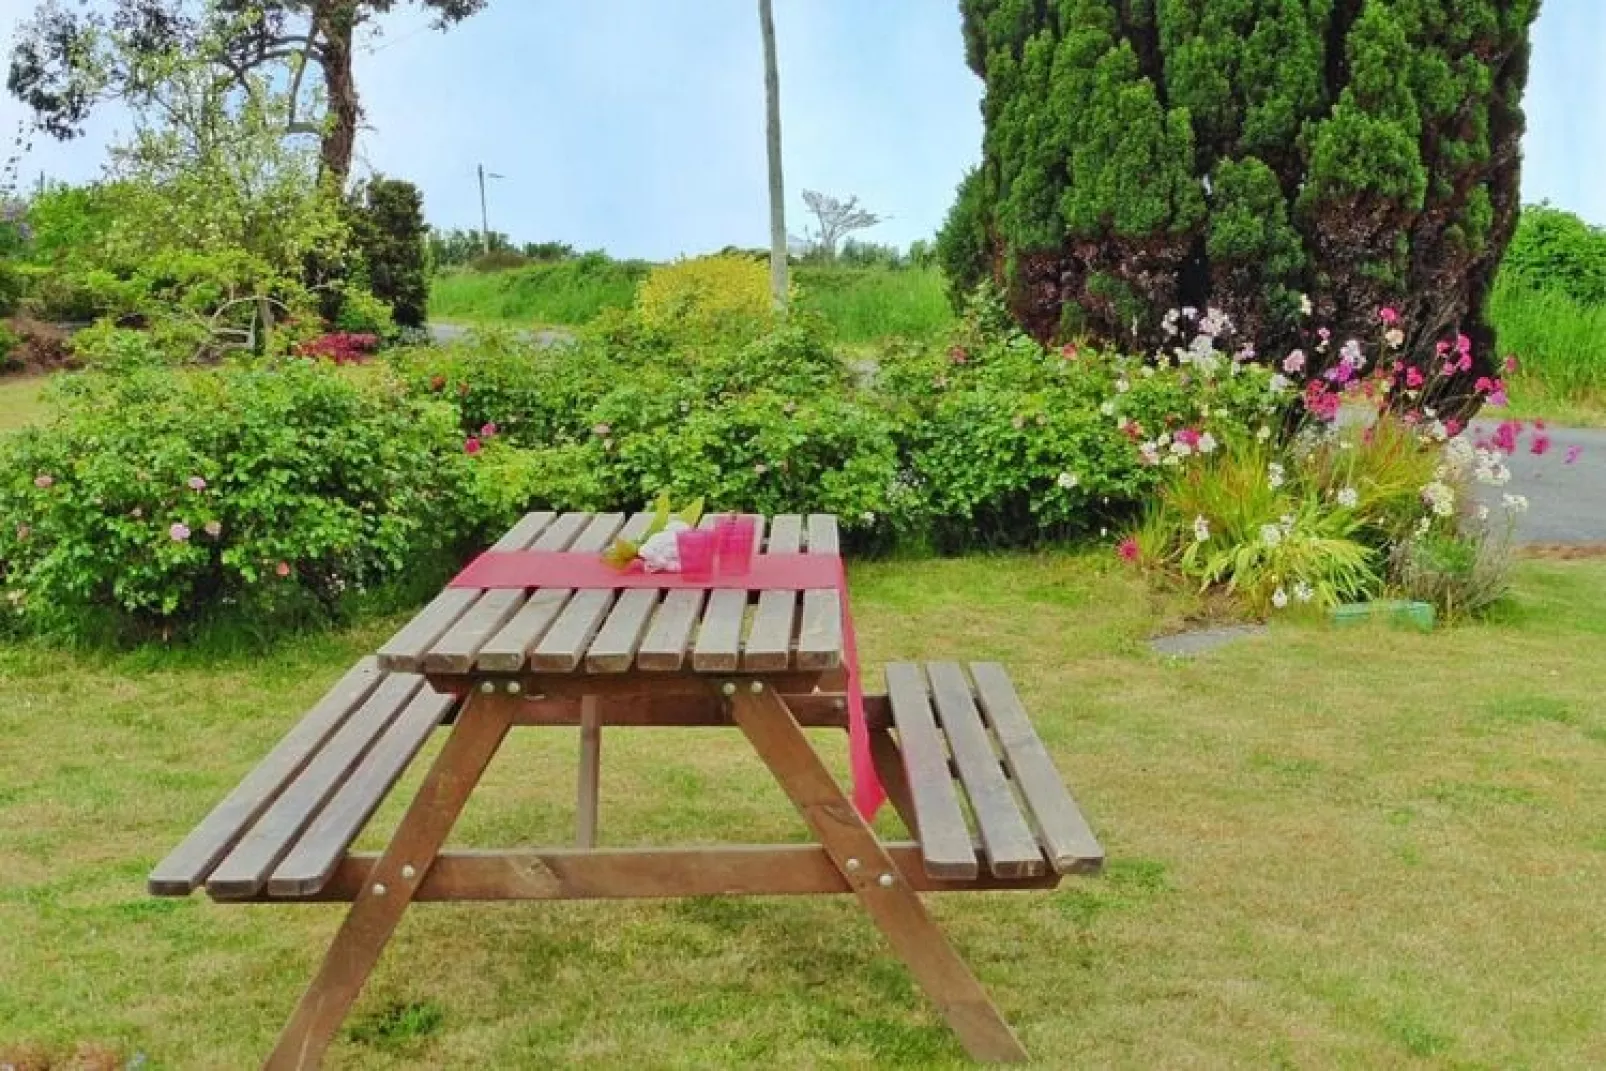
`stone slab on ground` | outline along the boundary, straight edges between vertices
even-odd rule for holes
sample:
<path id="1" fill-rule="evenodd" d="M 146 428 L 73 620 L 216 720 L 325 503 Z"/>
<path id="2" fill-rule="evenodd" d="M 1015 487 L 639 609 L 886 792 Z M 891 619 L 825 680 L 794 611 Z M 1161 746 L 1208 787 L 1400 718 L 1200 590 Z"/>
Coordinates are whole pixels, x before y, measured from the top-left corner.
<path id="1" fill-rule="evenodd" d="M 1152 638 L 1148 644 L 1156 653 L 1170 657 L 1190 657 L 1210 651 L 1242 639 L 1263 634 L 1268 631 L 1265 625 L 1241 625 L 1216 627 Z"/>

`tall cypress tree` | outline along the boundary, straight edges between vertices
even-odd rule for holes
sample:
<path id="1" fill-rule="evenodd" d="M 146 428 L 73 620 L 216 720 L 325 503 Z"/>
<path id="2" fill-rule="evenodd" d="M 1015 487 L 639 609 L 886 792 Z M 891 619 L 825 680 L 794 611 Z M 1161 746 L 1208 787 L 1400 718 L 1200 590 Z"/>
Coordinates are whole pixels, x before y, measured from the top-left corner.
<path id="1" fill-rule="evenodd" d="M 1302 296 L 1313 302 L 1311 320 L 1351 334 L 1371 330 L 1381 305 L 1397 306 L 1411 328 L 1408 348 L 1421 356 L 1449 331 L 1466 331 L 1487 363 L 1495 342 L 1481 315 L 1502 252 L 1516 224 L 1529 30 L 1540 0 L 960 0 L 968 64 L 984 79 L 984 161 L 965 179 L 939 245 L 949 277 L 962 289 L 989 276 L 1003 285 L 1018 320 L 1040 338 L 1082 332 L 1126 346 L 1153 345 L 1164 310 L 1181 305 L 1220 307 L 1264 347 L 1291 344 L 1303 324 Z"/>

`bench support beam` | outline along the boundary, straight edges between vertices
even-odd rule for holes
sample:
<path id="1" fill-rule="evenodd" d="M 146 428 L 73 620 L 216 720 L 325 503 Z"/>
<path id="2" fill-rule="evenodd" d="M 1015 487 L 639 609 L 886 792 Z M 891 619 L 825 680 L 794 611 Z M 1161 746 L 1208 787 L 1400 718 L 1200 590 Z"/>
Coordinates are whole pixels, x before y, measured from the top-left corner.
<path id="1" fill-rule="evenodd" d="M 510 726 L 505 708 L 469 699 L 384 853 L 373 866 L 326 955 L 319 972 L 301 1000 L 264 1066 L 271 1071 L 316 1068 L 342 1023 L 471 794 Z"/>
<path id="2" fill-rule="evenodd" d="M 736 722 L 813 831 L 843 879 L 941 1013 L 971 1058 L 982 1062 L 1005 1063 L 1026 1062 L 1027 1054 L 987 993 L 942 933 L 883 845 L 859 815 L 809 743 L 785 701 L 773 689 L 756 682 L 752 689 L 739 686 L 729 700 Z"/>

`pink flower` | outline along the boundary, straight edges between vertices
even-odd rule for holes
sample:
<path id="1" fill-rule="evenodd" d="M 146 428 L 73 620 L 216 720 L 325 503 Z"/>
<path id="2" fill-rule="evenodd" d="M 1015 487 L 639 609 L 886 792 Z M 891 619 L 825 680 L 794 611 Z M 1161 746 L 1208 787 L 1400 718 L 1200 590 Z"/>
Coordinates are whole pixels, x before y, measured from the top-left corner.
<path id="1" fill-rule="evenodd" d="M 1413 366 L 1406 369 L 1406 384 L 1408 388 L 1418 388 L 1423 385 L 1424 379 L 1419 369 Z"/>
<path id="2" fill-rule="evenodd" d="M 608 423 L 598 423 L 592 427 L 592 433 L 599 438 L 610 436 L 612 429 Z"/>
<path id="3" fill-rule="evenodd" d="M 1442 340 L 1436 343 L 1435 350 L 1436 355 L 1442 356 L 1449 351 L 1449 343 Z"/>
<path id="4" fill-rule="evenodd" d="M 284 561 L 279 561 L 275 567 L 275 572 L 278 577 L 285 578 L 289 576 L 291 571 L 290 565 Z"/>
<path id="5" fill-rule="evenodd" d="M 471 456 L 477 455 L 482 450 L 482 443 L 478 438 L 470 437 L 465 442 L 463 448 L 465 453 Z"/>
<path id="6" fill-rule="evenodd" d="M 33 482 L 36 487 L 40 489 L 48 489 L 53 486 L 55 480 L 51 475 L 42 473 L 36 476 Z"/>
<path id="7" fill-rule="evenodd" d="M 1192 448 L 1197 447 L 1201 437 L 1200 432 L 1194 428 L 1189 427 L 1180 429 L 1176 432 L 1174 437 L 1177 442 L 1182 443 Z"/>
<path id="8" fill-rule="evenodd" d="M 493 421 L 484 425 L 480 431 L 480 438 L 491 438 L 498 434 L 498 427 Z"/>
<path id="9" fill-rule="evenodd" d="M 1490 395 L 1488 399 L 1488 404 L 1498 408 L 1503 408 L 1510 404 L 1505 390 L 1502 386 Z"/>
<path id="10" fill-rule="evenodd" d="M 1306 356 L 1302 350 L 1295 349 L 1282 361 L 1282 367 L 1285 372 L 1292 374 L 1302 371 L 1306 365 Z"/>
<path id="11" fill-rule="evenodd" d="M 221 535 L 223 528 L 221 522 L 214 520 L 206 523 L 204 529 L 207 535 L 215 539 Z"/>
<path id="12" fill-rule="evenodd" d="M 1390 306 L 1386 306 L 1379 310 L 1379 315 L 1380 319 L 1385 325 L 1392 326 L 1396 325 L 1400 321 L 1400 316 L 1397 310 Z"/>
<path id="13" fill-rule="evenodd" d="M 181 522 L 177 522 L 170 526 L 169 531 L 169 535 L 172 540 L 176 542 L 184 542 L 188 540 L 192 534 L 190 528 Z"/>
<path id="14" fill-rule="evenodd" d="M 1494 381 L 1485 376 L 1477 379 L 1474 385 L 1475 392 L 1482 394 L 1490 392 L 1494 389 Z"/>
<path id="15" fill-rule="evenodd" d="M 202 477 L 198 475 L 194 475 L 187 480 L 187 486 L 193 491 L 199 492 L 205 490 L 208 485 L 206 480 Z"/>
<path id="16" fill-rule="evenodd" d="M 1570 465 L 1577 462 L 1582 452 L 1581 446 L 1573 445 L 1568 448 L 1565 456 L 1564 463 Z"/>
<path id="17" fill-rule="evenodd" d="M 1455 374 L 1457 370 L 1457 364 L 1451 361 L 1445 363 L 1441 370 L 1442 374 L 1446 376 L 1451 376 Z"/>
<path id="18" fill-rule="evenodd" d="M 1551 438 L 1546 434 L 1540 433 L 1533 436 L 1530 445 L 1531 453 L 1537 456 L 1541 456 L 1547 452 L 1551 445 Z"/>
<path id="19" fill-rule="evenodd" d="M 1462 372 L 1470 371 L 1472 365 L 1472 359 L 1470 353 L 1463 353 L 1457 363 L 1457 369 Z"/>
<path id="20" fill-rule="evenodd" d="M 949 357 L 952 363 L 958 365 L 962 365 L 966 363 L 968 359 L 968 355 L 965 349 L 959 346 L 953 346 L 949 352 Z"/>
<path id="21" fill-rule="evenodd" d="M 1462 333 L 1458 333 L 1456 340 L 1456 348 L 1459 353 L 1463 355 L 1470 355 L 1472 348 L 1472 343 L 1469 337 Z"/>
<path id="22" fill-rule="evenodd" d="M 1132 562 L 1138 560 L 1140 553 L 1137 542 L 1134 537 L 1129 536 L 1120 541 L 1117 547 L 1117 552 L 1123 561 Z"/>
<path id="23" fill-rule="evenodd" d="M 1463 429 L 1462 421 L 1452 418 L 1445 421 L 1444 424 L 1447 437 L 1453 438 L 1460 434 Z"/>
<path id="24" fill-rule="evenodd" d="M 1519 367 L 1518 358 L 1514 355 L 1507 355 L 1504 360 L 1504 371 L 1509 374 L 1517 371 Z"/>
<path id="25" fill-rule="evenodd" d="M 1494 448 L 1507 454 L 1511 454 L 1515 452 L 1518 436 L 1522 429 L 1522 424 L 1517 421 L 1504 421 L 1497 428 L 1491 441 Z"/>
<path id="26" fill-rule="evenodd" d="M 1062 347 L 1061 354 L 1061 359 L 1075 361 L 1078 356 L 1078 347 L 1073 343 L 1068 343 Z"/>

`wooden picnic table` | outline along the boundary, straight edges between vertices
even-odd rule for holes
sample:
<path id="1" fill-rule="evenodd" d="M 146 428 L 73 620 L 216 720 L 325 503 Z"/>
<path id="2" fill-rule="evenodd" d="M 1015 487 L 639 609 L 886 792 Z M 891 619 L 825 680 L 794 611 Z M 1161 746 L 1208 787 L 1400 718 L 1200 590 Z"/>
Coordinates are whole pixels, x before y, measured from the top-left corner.
<path id="1" fill-rule="evenodd" d="M 1041 744 L 1003 667 L 990 663 L 887 666 L 887 694 L 866 696 L 862 707 L 876 773 L 913 840 L 884 843 L 860 815 L 802 731 L 806 727 L 849 727 L 846 668 L 851 659 L 841 590 L 495 588 L 447 587 L 370 658 L 356 665 L 237 788 L 153 871 L 148 885 L 156 895 L 186 895 L 198 888 L 225 902 L 351 902 L 349 912 L 265 1067 L 316 1067 L 408 906 L 415 901 L 589 899 L 852 892 L 975 1059 L 1024 1060 L 1021 1043 L 920 902 L 919 891 L 1047 888 L 1069 872 L 1096 870 L 1104 856 Z M 805 820 L 817 843 L 601 849 L 596 844 L 602 729 L 606 726 L 721 726 L 737 726 Z M 443 851 L 447 836 L 508 731 L 515 726 L 577 726 L 581 735 L 576 847 L 512 851 Z M 616 536 L 638 537 L 651 516 L 544 512 L 523 517 L 491 550 L 600 554 Z M 351 852 L 349 846 L 432 732 L 444 727 L 448 736 L 382 853 Z M 840 555 L 835 517 L 759 517 L 761 555 Z"/>

